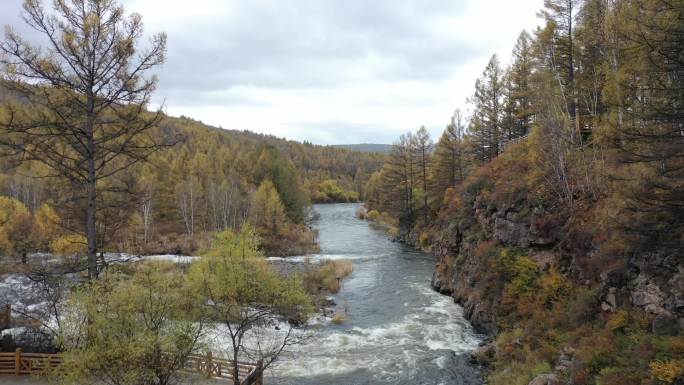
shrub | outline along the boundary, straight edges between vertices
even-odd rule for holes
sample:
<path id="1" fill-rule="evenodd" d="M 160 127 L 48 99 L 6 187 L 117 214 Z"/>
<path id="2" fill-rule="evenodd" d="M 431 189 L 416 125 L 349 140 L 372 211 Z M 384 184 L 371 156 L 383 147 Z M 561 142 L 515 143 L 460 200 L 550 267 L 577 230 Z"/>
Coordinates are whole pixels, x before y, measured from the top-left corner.
<path id="1" fill-rule="evenodd" d="M 523 256 L 517 258 L 513 266 L 513 278 L 508 289 L 513 295 L 520 296 L 524 296 L 532 294 L 537 287 L 536 283 L 539 275 L 539 270 L 537 265 L 533 260 L 528 257 Z"/>
<path id="2" fill-rule="evenodd" d="M 305 287 L 309 293 L 316 294 L 323 292 L 336 293 L 341 289 L 341 281 L 353 272 L 353 265 L 350 261 L 344 260 L 330 260 L 332 261 L 327 261 L 314 271 L 305 274 L 304 279 Z"/>
<path id="3" fill-rule="evenodd" d="M 380 214 L 377 210 L 370 210 L 367 215 L 367 219 L 371 221 L 375 221 L 379 218 Z"/>
<path id="4" fill-rule="evenodd" d="M 60 325 L 59 341 L 64 353 L 64 370 L 53 371 L 56 382 L 68 384 L 99 383 L 111 385 L 152 383 L 164 385 L 177 382 L 184 360 L 197 349 L 199 337 L 203 334 L 203 322 L 194 322 L 193 317 L 198 315 L 197 306 L 202 300 L 187 288 L 178 267 L 165 263 L 151 263 L 138 266 L 129 275 L 113 272 L 73 292 L 69 301 L 69 319 Z"/>
<path id="5" fill-rule="evenodd" d="M 430 233 L 427 231 L 422 231 L 419 237 L 420 246 L 423 248 L 425 248 L 429 245 L 430 237 Z"/>
<path id="6" fill-rule="evenodd" d="M 87 239 L 83 235 L 79 234 L 69 234 L 56 239 L 50 242 L 50 250 L 54 253 L 58 255 L 67 256 L 71 256 L 79 254 L 85 253 L 87 249 Z"/>
<path id="7" fill-rule="evenodd" d="M 673 384 L 675 381 L 684 379 L 684 359 L 672 359 L 664 361 L 657 360 L 650 363 L 649 365 L 652 376 L 667 384 Z"/>

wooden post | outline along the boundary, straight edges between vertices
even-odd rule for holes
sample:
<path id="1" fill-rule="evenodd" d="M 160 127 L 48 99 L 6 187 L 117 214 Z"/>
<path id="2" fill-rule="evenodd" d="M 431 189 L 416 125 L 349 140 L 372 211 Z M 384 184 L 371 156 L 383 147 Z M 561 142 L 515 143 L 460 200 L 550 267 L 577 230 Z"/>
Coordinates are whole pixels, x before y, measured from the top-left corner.
<path id="1" fill-rule="evenodd" d="M 206 372 L 207 378 L 211 378 L 212 376 L 213 369 L 212 360 L 213 360 L 211 351 L 208 351 L 207 354 L 207 358 L 206 362 L 207 368 L 207 374 Z"/>
<path id="2" fill-rule="evenodd" d="M 256 368 L 257 374 L 257 376 L 255 385 L 263 385 L 263 361 L 258 359 Z"/>
<path id="3" fill-rule="evenodd" d="M 0 330 L 11 327 L 11 306 L 10 304 L 6 304 L 4 309 L 0 315 Z"/>
<path id="4" fill-rule="evenodd" d="M 20 375 L 21 367 L 21 348 L 17 348 L 15 352 L 15 375 L 18 376 Z"/>

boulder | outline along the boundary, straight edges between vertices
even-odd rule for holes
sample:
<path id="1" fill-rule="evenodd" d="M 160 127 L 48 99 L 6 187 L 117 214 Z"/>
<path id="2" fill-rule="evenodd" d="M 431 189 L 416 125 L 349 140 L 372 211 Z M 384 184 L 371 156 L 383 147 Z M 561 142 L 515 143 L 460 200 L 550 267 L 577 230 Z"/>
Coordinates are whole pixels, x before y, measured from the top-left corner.
<path id="1" fill-rule="evenodd" d="M 655 317 L 652 322 L 652 333 L 660 335 L 668 335 L 675 336 L 680 333 L 680 325 L 679 321 L 676 317 L 664 314 L 660 314 Z"/>
<path id="2" fill-rule="evenodd" d="M 527 224 L 513 221 L 508 219 L 497 217 L 494 222 L 494 230 L 493 235 L 495 239 L 508 246 L 529 247 L 529 241 L 528 237 L 529 227 Z"/>
<path id="3" fill-rule="evenodd" d="M 616 292 L 616 288 L 612 287 L 608 288 L 608 292 L 605 296 L 603 301 L 601 305 L 602 310 L 608 312 L 615 312 L 615 311 L 617 307 Z"/>
<path id="4" fill-rule="evenodd" d="M 530 385 L 558 385 L 559 383 L 557 376 L 554 374 L 540 374 L 535 377 L 527 384 Z"/>
<path id="5" fill-rule="evenodd" d="M 495 353 L 495 347 L 492 343 L 488 343 L 481 346 L 474 350 L 471 354 L 471 363 L 487 366 L 491 363 L 494 357 Z"/>
<path id="6" fill-rule="evenodd" d="M 436 269 L 433 273 L 431 281 L 431 285 L 433 289 L 443 294 L 450 294 L 450 292 L 443 276 L 443 274 L 440 274 Z"/>
<path id="7" fill-rule="evenodd" d="M 634 306 L 642 308 L 647 312 L 657 315 L 671 315 L 671 313 L 664 308 L 665 300 L 665 296 L 657 284 L 656 284 L 643 275 L 639 275 L 637 279 L 637 285 L 632 293 L 631 299 Z"/>

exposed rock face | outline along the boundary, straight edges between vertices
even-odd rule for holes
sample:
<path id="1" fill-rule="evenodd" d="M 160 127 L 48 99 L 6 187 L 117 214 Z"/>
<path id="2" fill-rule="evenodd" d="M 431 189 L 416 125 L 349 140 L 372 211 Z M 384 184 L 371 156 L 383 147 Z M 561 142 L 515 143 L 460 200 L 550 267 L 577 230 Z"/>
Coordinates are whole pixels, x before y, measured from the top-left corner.
<path id="1" fill-rule="evenodd" d="M 471 362 L 483 366 L 487 366 L 491 363 L 494 358 L 495 352 L 495 347 L 492 343 L 488 343 L 481 346 L 471 353 Z"/>
<path id="2" fill-rule="evenodd" d="M 601 309 L 604 311 L 609 312 L 615 312 L 617 307 L 616 293 L 617 289 L 614 287 L 610 287 L 607 294 L 605 295 L 604 300 L 601 305 Z"/>
<path id="3" fill-rule="evenodd" d="M 539 374 L 531 381 L 530 381 L 528 385 L 558 385 L 559 383 L 557 378 L 555 374 Z"/>
<path id="4" fill-rule="evenodd" d="M 478 198 L 473 203 L 473 217 L 444 224 L 440 239 L 433 240 L 432 251 L 442 257 L 439 267 L 432 276 L 432 286 L 441 293 L 449 294 L 464 307 L 466 316 L 479 332 L 492 335 L 497 332 L 496 315 L 503 288 L 502 283 L 478 279 L 485 276 L 490 267 L 486 261 L 475 255 L 475 250 L 483 239 L 491 239 L 500 245 L 525 249 L 529 257 L 534 260 L 542 271 L 557 268 L 576 282 L 584 284 L 592 283 L 602 285 L 601 300 L 596 311 L 613 312 L 624 306 L 635 306 L 653 315 L 652 329 L 654 333 L 672 335 L 684 331 L 684 258 L 671 252 L 625 257 L 626 264 L 615 266 L 605 265 L 605 271 L 587 271 L 577 257 L 569 254 L 561 225 L 548 219 L 553 216 L 538 209 L 505 206 L 496 208 L 486 204 Z M 596 250 L 582 250 L 579 255 L 592 254 Z"/>
<path id="5" fill-rule="evenodd" d="M 528 238 L 529 228 L 529 224 L 517 222 L 515 222 L 506 218 L 495 218 L 493 235 L 495 239 L 506 245 L 511 246 L 528 247 L 530 243 Z"/>
<path id="6" fill-rule="evenodd" d="M 636 278 L 636 286 L 631 297 L 633 305 L 641 308 L 650 313 L 658 315 L 668 315 L 671 313 L 662 306 L 665 304 L 665 296 L 657 284 L 652 283 L 645 275 L 641 274 Z"/>

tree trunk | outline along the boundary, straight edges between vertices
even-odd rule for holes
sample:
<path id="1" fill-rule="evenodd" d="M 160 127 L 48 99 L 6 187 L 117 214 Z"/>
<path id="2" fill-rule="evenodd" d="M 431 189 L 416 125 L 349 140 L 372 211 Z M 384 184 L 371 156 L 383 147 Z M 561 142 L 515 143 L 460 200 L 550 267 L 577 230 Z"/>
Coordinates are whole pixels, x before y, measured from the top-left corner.
<path id="1" fill-rule="evenodd" d="M 96 279 L 98 275 L 97 260 L 96 220 L 96 188 L 94 178 L 94 167 L 92 167 L 92 175 L 89 175 L 89 179 L 87 187 L 87 205 L 86 232 L 88 247 L 87 253 L 88 271 L 88 275 L 90 279 Z M 91 159 L 89 162 L 89 169 L 90 167 L 90 163 L 94 163 Z"/>
<path id="2" fill-rule="evenodd" d="M 233 356 L 233 373 L 234 385 L 240 385 L 239 373 L 238 366 L 238 349 L 234 349 Z"/>
<path id="3" fill-rule="evenodd" d="M 96 221 L 97 209 L 96 205 L 97 193 L 96 189 L 97 179 L 95 161 L 94 114 L 94 108 L 95 98 L 91 92 L 87 99 L 87 125 L 86 130 L 88 135 L 87 140 L 87 165 L 88 171 L 86 187 L 87 191 L 86 229 L 87 245 L 88 243 L 87 254 L 88 275 L 90 280 L 98 278 L 97 255 L 97 240 Z"/>

